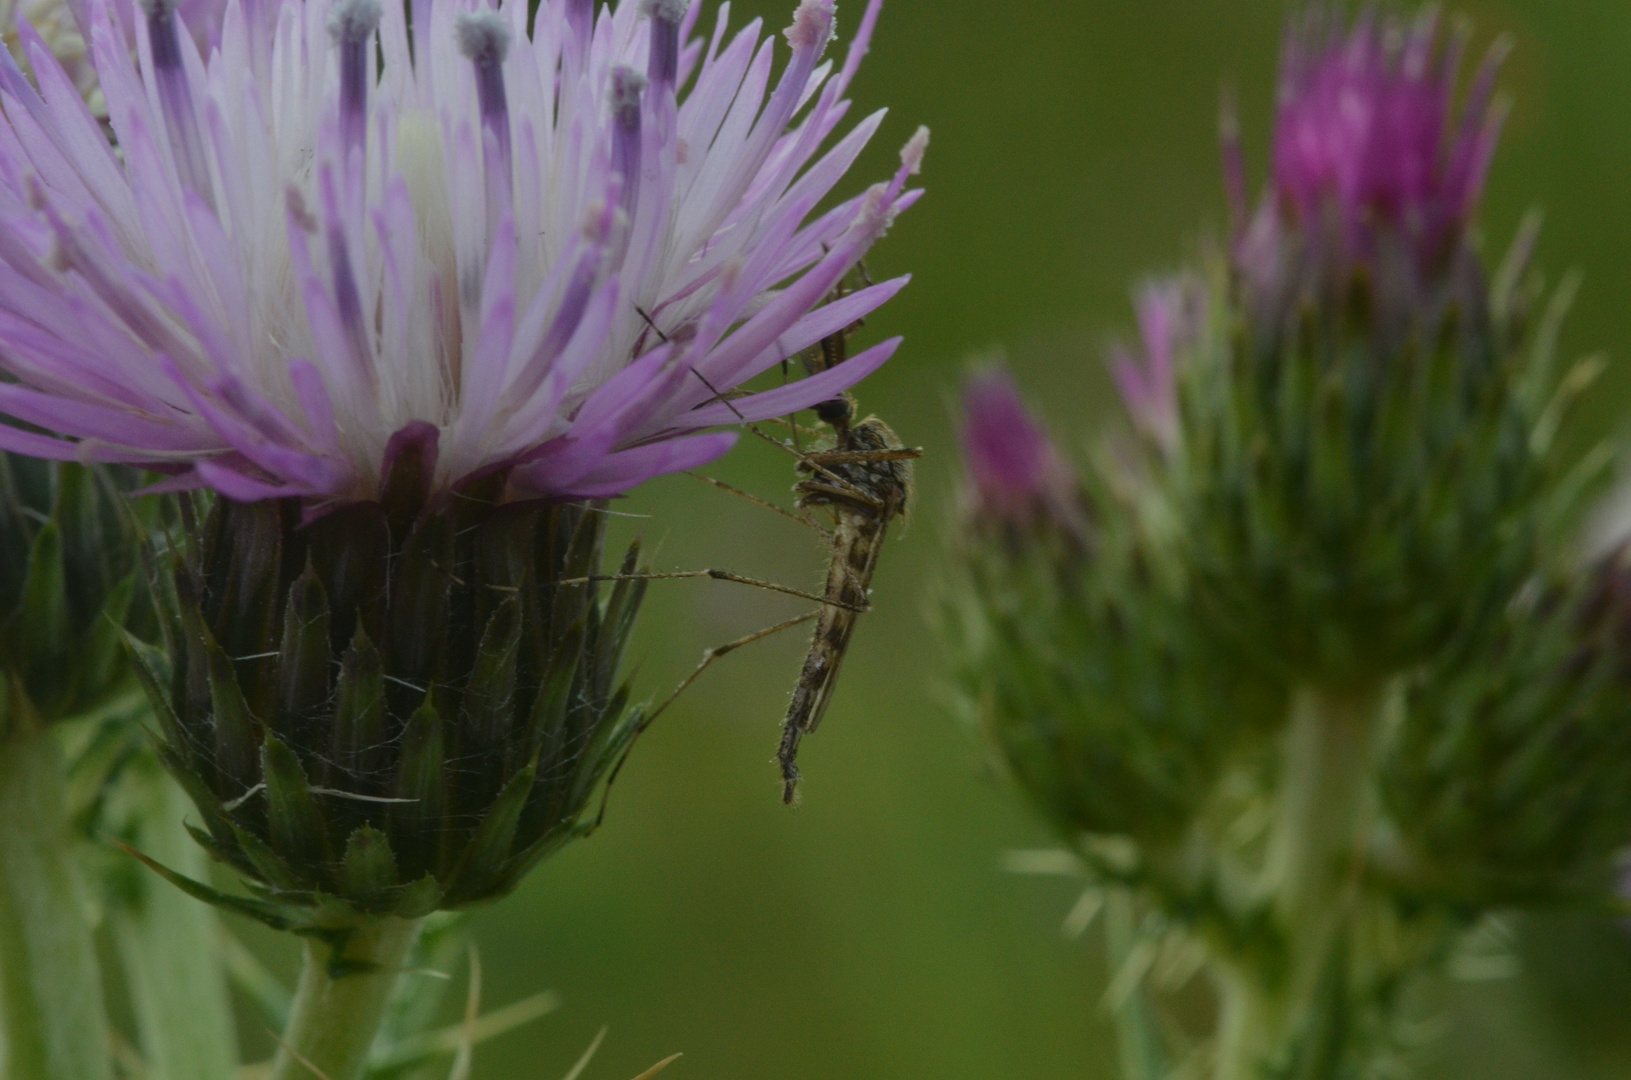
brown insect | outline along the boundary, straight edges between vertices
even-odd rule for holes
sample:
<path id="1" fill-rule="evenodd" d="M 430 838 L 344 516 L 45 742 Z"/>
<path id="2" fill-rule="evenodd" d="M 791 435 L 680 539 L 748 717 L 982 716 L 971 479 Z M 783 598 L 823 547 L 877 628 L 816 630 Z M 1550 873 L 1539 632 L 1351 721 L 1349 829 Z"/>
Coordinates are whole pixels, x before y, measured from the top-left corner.
<path id="1" fill-rule="evenodd" d="M 642 729 L 668 708 L 714 661 L 734 650 L 814 619 L 815 631 L 786 715 L 778 755 L 785 803 L 795 803 L 800 773 L 795 763 L 801 739 L 818 727 L 829 704 L 859 615 L 870 609 L 870 585 L 889 526 L 905 514 L 912 497 L 912 462 L 922 450 L 905 446 L 887 423 L 873 415 L 857 422 L 855 398 L 846 394 L 814 405 L 815 416 L 833 432 L 830 441 L 808 452 L 796 449 L 747 424 L 755 434 L 797 456 L 796 514 L 701 473 L 691 476 L 813 528 L 826 542 L 832 555 L 822 596 L 719 570 L 608 576 L 596 580 L 703 578 L 733 581 L 820 601 L 821 608 L 706 651 L 701 662 L 643 722 Z M 847 358 L 847 341 L 862 324 L 858 320 L 804 352 L 801 361 L 809 374 L 829 369 Z M 811 513 L 819 507 L 832 519 L 832 529 L 825 528 Z M 796 436 L 808 431 L 790 420 L 783 421 Z M 841 282 L 831 298 L 837 300 L 849 291 Z M 639 312 L 654 331 L 668 340 L 643 311 Z M 856 269 L 863 283 L 870 284 L 863 266 Z"/>
<path id="2" fill-rule="evenodd" d="M 875 415 L 855 422 L 856 402 L 847 394 L 814 406 L 815 413 L 833 432 L 831 445 L 803 454 L 796 468 L 804 477 L 795 486 L 798 510 L 808 519 L 811 509 L 825 508 L 834 523 L 830 532 L 811 522 L 825 537 L 832 552 L 824 596 L 810 646 L 784 720 L 778 758 L 783 780 L 783 801 L 790 805 L 795 802 L 800 774 L 796 760 L 801 739 L 817 729 L 828 706 L 859 614 L 869 609 L 871 583 L 890 523 L 905 514 L 912 499 L 913 462 L 922 451 L 906 447 L 892 429 Z M 847 358 L 847 340 L 861 325 L 859 321 L 826 338 L 804 355 L 805 367 L 810 374 L 836 366 Z M 856 271 L 864 284 L 871 284 L 863 264 Z M 846 290 L 841 282 L 833 299 L 840 298 Z"/>
<path id="3" fill-rule="evenodd" d="M 906 447 L 886 423 L 874 415 L 854 423 L 855 403 L 848 395 L 817 405 L 817 416 L 834 430 L 832 446 L 807 453 L 796 467 L 805 477 L 795 487 L 801 512 L 823 507 L 832 517 L 833 529 L 826 535 L 832 552 L 824 596 L 810 647 L 784 721 L 778 757 L 783 780 L 783 801 L 794 803 L 800 774 L 796 761 L 801 738 L 817 729 L 828 706 L 859 614 L 868 609 L 871 583 L 890 523 L 905 514 L 912 497 L 912 463 L 922 451 Z"/>

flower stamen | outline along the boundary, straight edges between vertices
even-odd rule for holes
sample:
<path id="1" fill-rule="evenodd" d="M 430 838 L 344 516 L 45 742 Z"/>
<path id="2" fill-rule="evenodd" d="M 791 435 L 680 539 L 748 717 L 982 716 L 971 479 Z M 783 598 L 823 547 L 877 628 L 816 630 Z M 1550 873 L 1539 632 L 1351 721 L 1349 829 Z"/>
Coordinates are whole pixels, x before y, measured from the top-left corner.
<path id="1" fill-rule="evenodd" d="M 328 29 L 339 55 L 340 76 L 339 89 L 341 137 L 347 155 L 365 143 L 371 54 L 370 43 L 382 17 L 381 0 L 340 0 L 328 17 Z"/>
<path id="2" fill-rule="evenodd" d="M 213 192 L 207 160 L 186 72 L 183 65 L 182 47 L 175 20 L 176 0 L 141 0 L 152 56 L 153 74 L 177 171 L 182 182 L 213 205 Z"/>
<path id="3" fill-rule="evenodd" d="M 513 206 L 511 137 L 508 105 L 503 72 L 511 42 L 510 26 L 499 12 L 489 11 L 460 14 L 456 23 L 459 50 L 472 64 L 477 92 L 478 109 L 481 117 L 486 186 L 487 231 L 490 243 L 496 236 L 500 223 Z"/>

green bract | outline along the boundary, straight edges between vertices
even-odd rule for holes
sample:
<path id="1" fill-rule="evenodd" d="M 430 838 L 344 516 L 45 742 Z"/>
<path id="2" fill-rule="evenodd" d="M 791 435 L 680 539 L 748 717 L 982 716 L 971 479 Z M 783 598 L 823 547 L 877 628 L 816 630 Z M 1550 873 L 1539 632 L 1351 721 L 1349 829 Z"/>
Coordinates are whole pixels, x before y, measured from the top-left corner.
<path id="1" fill-rule="evenodd" d="M 1310 269 L 1282 294 L 1264 298 L 1236 273 L 1213 277 L 1221 297 L 1177 374 L 1182 440 L 1157 471 L 1157 483 L 1171 501 L 1201 621 L 1245 661 L 1326 686 L 1363 686 L 1430 659 L 1464 624 L 1491 619 L 1535 568 L 1540 524 L 1556 476 L 1542 419 L 1551 398 L 1555 320 L 1528 320 L 1520 257 L 1492 293 L 1474 254 L 1462 249 L 1442 276 L 1418 282 L 1407 268 L 1387 262 Z"/>
<path id="2" fill-rule="evenodd" d="M 11 693 L 25 693 L 37 717 L 48 722 L 95 710 L 122 692 L 132 691 L 120 641 L 120 630 L 132 608 L 138 580 L 134 519 L 124 494 L 134 477 L 124 471 L 39 461 L 7 453 L 0 455 L 0 662 Z M 0 730 L 9 722 L 10 710 L 0 717 Z"/>
<path id="3" fill-rule="evenodd" d="M 593 794 L 626 753 L 642 724 L 616 672 L 644 587 L 622 579 L 606 593 L 593 580 L 601 560 L 604 516 L 595 505 L 499 504 L 471 490 L 445 507 L 414 511 L 415 499 L 353 504 L 303 524 L 296 503 L 215 503 L 202 527 L 190 530 L 186 550 L 164 559 L 164 650 L 139 649 L 164 736 L 163 756 L 202 812 L 201 843 L 243 875 L 258 895 L 250 913 L 284 925 L 346 917 L 345 911 L 413 917 L 502 895 L 538 860 L 592 826 L 584 819 Z"/>
<path id="4" fill-rule="evenodd" d="M 1488 626 L 1476 627 L 1457 646 L 1411 679 L 1404 695 L 1404 710 L 1383 758 L 1381 792 L 1400 835 L 1405 859 L 1394 882 L 1402 892 L 1471 911 L 1606 895 L 1631 816 L 1631 595 L 1631 572 L 1621 551 L 1572 581 L 1529 591 Z"/>
<path id="5" fill-rule="evenodd" d="M 1283 689 L 1220 657 L 1186 623 L 1184 585 L 1155 542 L 1141 531 L 1131 508 L 1103 490 L 1095 501 L 1090 539 L 1045 516 L 1020 526 L 975 520 L 959 531 L 955 576 L 946 589 L 945 626 L 959 688 L 1004 766 L 1068 837 L 1090 834 L 1132 836 L 1154 852 L 1179 845 L 1206 807 L 1216 778 L 1242 740 L 1279 719 L 1284 710 Z"/>

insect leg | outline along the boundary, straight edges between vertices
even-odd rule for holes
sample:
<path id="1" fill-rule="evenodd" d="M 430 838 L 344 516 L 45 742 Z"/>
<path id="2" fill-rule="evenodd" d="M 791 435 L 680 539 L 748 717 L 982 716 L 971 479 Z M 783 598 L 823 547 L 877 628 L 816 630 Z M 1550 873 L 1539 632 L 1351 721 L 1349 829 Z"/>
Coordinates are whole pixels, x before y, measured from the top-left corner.
<path id="1" fill-rule="evenodd" d="M 692 571 L 654 572 L 602 575 L 592 575 L 576 578 L 561 579 L 553 583 L 558 586 L 575 586 L 598 582 L 710 579 L 740 583 L 821 603 L 842 607 L 848 610 L 860 612 L 868 609 L 835 601 L 827 597 L 771 582 L 717 569 L 701 569 Z"/>
<path id="2" fill-rule="evenodd" d="M 673 692 L 639 722 L 636 734 L 643 734 L 657 719 L 676 700 L 718 659 L 738 649 L 817 618 L 821 613 L 818 609 L 779 624 L 759 630 L 722 645 L 707 649 L 697 667 L 679 683 Z M 633 740 L 622 754 L 608 776 L 593 828 L 598 828 L 604 816 L 610 789 L 624 765 L 633 746 Z"/>
<path id="3" fill-rule="evenodd" d="M 737 416 L 751 433 L 770 444 L 792 455 L 802 463 L 808 464 L 814 471 L 822 475 L 835 484 L 845 488 L 851 497 L 864 498 L 864 494 L 860 492 L 840 476 L 827 469 L 818 462 L 811 461 L 809 455 L 771 437 L 752 422 L 748 422 L 729 400 L 700 373 L 693 368 L 690 373 L 695 375 L 714 396 L 714 400 L 727 405 Z"/>
<path id="4" fill-rule="evenodd" d="M 830 548 L 833 541 L 832 531 L 822 526 L 807 510 L 801 507 L 790 511 L 716 479 L 699 473 L 690 472 L 686 474 L 776 513 L 793 521 L 808 527 L 819 535 Z"/>

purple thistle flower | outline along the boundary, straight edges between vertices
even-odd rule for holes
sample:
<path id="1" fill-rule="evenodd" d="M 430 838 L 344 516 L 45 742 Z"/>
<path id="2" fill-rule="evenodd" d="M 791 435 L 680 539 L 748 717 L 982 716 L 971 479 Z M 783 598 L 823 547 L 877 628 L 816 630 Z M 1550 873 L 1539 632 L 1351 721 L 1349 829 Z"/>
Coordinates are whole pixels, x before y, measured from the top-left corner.
<path id="1" fill-rule="evenodd" d="M 905 286 L 901 277 L 824 304 L 835 285 L 920 192 L 904 188 L 921 163 L 927 132 L 912 138 L 895 178 L 815 216 L 883 119 L 877 112 L 819 154 L 850 106 L 843 96 L 865 51 L 882 0 L 872 0 L 842 67 L 821 60 L 834 32 L 833 0 L 803 0 L 786 35 L 792 55 L 773 81 L 774 47 L 755 22 L 728 38 L 724 10 L 707 38 L 692 37 L 701 6 L 678 0 L 624 0 L 594 16 L 588 0 L 544 0 L 530 34 L 523 0 L 413 0 L 412 23 L 398 0 L 230 0 L 216 49 L 202 57 L 169 0 L 140 0 L 133 61 L 115 0 L 85 0 L 93 55 L 119 154 L 44 48 L 27 41 L 38 88 L 12 64 L 0 70 L 0 369 L 0 410 L 36 430 L 0 425 L 0 447 L 43 457 L 138 463 L 173 474 L 164 489 L 212 488 L 235 500 L 300 496 L 311 511 L 378 496 L 391 462 L 410 449 L 433 469 L 432 493 L 504 472 L 511 497 L 600 498 L 718 457 L 736 436 L 708 429 L 787 413 L 831 398 L 881 365 L 900 343 L 892 338 L 831 370 L 777 390 L 724 400 L 735 388 L 875 309 Z"/>
<path id="2" fill-rule="evenodd" d="M 1134 296 L 1142 343 L 1139 351 L 1118 347 L 1111 354 L 1111 371 L 1124 405 L 1136 428 L 1156 441 L 1164 450 L 1172 451 L 1179 437 L 1176 387 L 1180 352 L 1192 342 L 1198 332 L 1205 296 L 1200 282 L 1190 277 L 1177 277 L 1148 283 Z"/>
<path id="3" fill-rule="evenodd" d="M 1239 246 L 1237 258 L 1257 280 L 1272 279 L 1282 233 L 1288 229 L 1306 232 L 1312 244 L 1335 244 L 1333 255 L 1345 261 L 1373 259 L 1381 235 L 1397 236 L 1420 269 L 1442 259 L 1462 234 L 1479 201 L 1505 113 L 1491 102 L 1503 49 L 1492 49 L 1471 83 L 1457 118 L 1454 106 L 1465 35 L 1440 42 L 1438 17 L 1431 8 L 1409 24 L 1397 17 L 1364 13 L 1351 24 L 1319 5 L 1289 25 L 1284 44 L 1270 192 Z M 1244 192 L 1233 134 L 1225 153 L 1231 192 Z"/>
<path id="4" fill-rule="evenodd" d="M 1041 515 L 1073 520 L 1078 516 L 1072 510 L 1074 483 L 1071 471 L 1041 423 L 1031 414 L 1007 370 L 995 368 L 970 376 L 963 388 L 964 423 L 961 436 L 974 513 L 1012 524 L 1028 524 Z"/>

